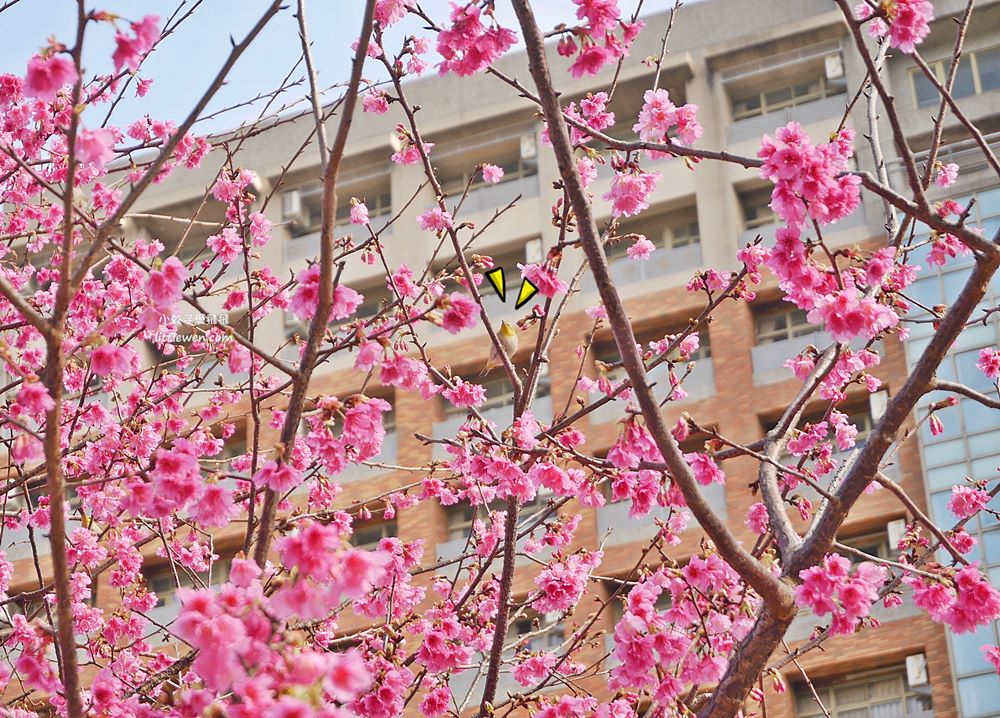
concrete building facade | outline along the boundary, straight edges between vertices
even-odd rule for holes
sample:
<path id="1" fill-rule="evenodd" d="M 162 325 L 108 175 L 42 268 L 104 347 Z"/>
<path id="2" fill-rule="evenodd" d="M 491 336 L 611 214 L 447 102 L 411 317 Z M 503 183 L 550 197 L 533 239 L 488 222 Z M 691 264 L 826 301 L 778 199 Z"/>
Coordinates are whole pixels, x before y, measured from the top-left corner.
<path id="1" fill-rule="evenodd" d="M 860 137 L 865 131 L 863 104 L 844 110 L 866 75 L 843 18 L 833 4 L 824 0 L 707 0 L 681 8 L 660 81 L 675 101 L 696 103 L 705 132 L 698 145 L 753 156 L 764 133 L 795 120 L 819 143 L 843 122 L 858 131 L 859 168 L 875 169 Z M 472 187 L 457 219 L 489 227 L 468 250 L 500 262 L 519 285 L 515 264 L 540 260 L 559 239 L 550 217 L 558 171 L 541 140 L 542 126 L 533 107 L 494 77 L 430 77 L 405 84 L 446 190 L 462 189 L 479 162 L 505 167 L 503 183 Z M 777 224 L 768 205 L 771 185 L 739 166 L 705 161 L 693 167 L 677 159 L 646 164 L 663 175 L 647 212 L 624 228 L 644 234 L 659 247 L 647 263 L 636 263 L 609 247 L 612 272 L 641 340 L 677 330 L 701 310 L 703 300 L 683 287 L 697 268 L 733 269 L 737 250 L 759 235 L 771 242 Z M 978 644 L 998 641 L 996 625 L 969 636 L 952 636 L 906 601 L 900 609 L 875 613 L 882 625 L 829 641 L 801 661 L 833 718 L 920 716 L 983 718 L 1000 716 L 1000 681 L 978 654 Z M 684 411 L 736 441 L 754 442 L 789 402 L 800 384 L 780 364 L 807 345 L 830 341 L 780 298 L 773 277 L 766 278 L 756 303 L 725 303 L 704 333 L 696 368 L 685 384 L 689 397 L 664 407 L 671 421 Z M 437 240 L 417 227 L 416 216 L 434 202 L 419 167 L 391 164 L 390 136 L 401 117 L 394 106 L 387 115 L 358 115 L 341 179 L 338 236 L 356 231 L 345 220 L 350 197 L 366 200 L 375 229 L 392 220 L 381 239 L 389 266 L 441 267 L 432 260 Z M 251 263 L 286 279 L 318 255 L 318 161 L 313 145 L 288 162 L 313 129 L 306 115 L 244 140 L 236 162 L 257 173 L 275 233 Z M 922 509 L 947 522 L 942 496 L 966 475 L 994 480 L 1000 456 L 1000 417 L 964 400 L 945 419 L 947 434 L 903 442 L 890 472 Z M 422 467 L 444 454 L 418 437 L 445 436 L 465 419 L 444 403 L 370 384 L 365 389 L 392 403 L 391 434 L 378 460 L 388 468 L 351 468 L 343 476 L 342 506 L 420 479 Z M 200 245 L 211 230 L 168 218 L 222 219 L 221 206 L 202 200 L 220 164 L 207 162 L 197 171 L 178 172 L 144 196 L 130 224 L 135 232 L 174 246 L 188 233 L 181 256 L 193 261 L 211 259 Z M 1000 142 L 1000 2 L 983 2 L 969 33 L 957 93 L 960 106 L 994 142 Z M 573 411 L 580 360 L 575 351 L 594 328 L 584 309 L 598 302 L 593 284 L 585 280 L 570 301 L 533 409 L 541 421 Z M 372 544 L 385 535 L 424 540 L 426 565 L 462 552 L 472 515 L 423 501 L 386 522 L 373 517 L 355 537 L 358 544 Z M 605 550 L 602 575 L 624 575 L 656 529 L 656 514 L 634 521 L 623 502 L 592 510 L 571 502 L 563 511 L 583 514 L 576 544 Z M 894 497 L 883 491 L 864 496 L 843 527 L 840 541 L 886 557 L 907 513 Z M 978 196 L 978 218 L 989 234 L 1000 224 L 1000 187 L 949 116 L 944 159 L 963 166 L 954 196 Z M 888 80 L 911 148 L 926 150 L 937 103 L 905 55 L 890 58 Z M 666 15 L 652 15 L 621 72 L 611 108 L 618 116 L 614 136 L 629 137 L 652 72 L 637 59 L 657 54 Z M 742 458 L 724 462 L 728 482 L 709 497 L 743 541 L 754 539 L 744 524 L 757 462 Z M 487 356 L 480 331 L 453 337 L 441 330 L 425 331 L 429 355 L 458 375 L 475 377 Z M 867 196 L 861 209 L 830 228 L 827 240 L 834 246 L 869 245 L 884 238 L 882 207 Z M 927 337 L 917 324 L 905 344 L 886 340 L 876 373 L 891 396 Z M 797 668 L 782 670 L 789 689 L 769 695 L 768 714 L 781 718 L 822 716 Z M 359 313 L 376 313 L 387 295 L 383 269 L 354 259 L 346 263 L 341 280 L 367 297 Z M 616 401 L 580 423 L 587 435 L 586 451 L 599 455 L 615 441 L 626 403 Z M 352 369 L 353 355 L 337 356 L 316 376 L 314 392 L 346 396 L 361 390 L 364 377 Z M 955 376 L 976 384 L 969 368 L 979 347 L 998 344 L 998 315 L 967 336 L 946 365 Z M 929 272 L 925 263 L 915 290 L 927 307 L 947 300 L 968 265 L 959 262 Z M 921 50 L 930 63 L 949 58 L 954 16 L 965 4 L 942 0 L 932 34 Z M 303 329 L 292 317 L 275 311 L 257 327 L 258 344 L 277 347 Z M 983 518 L 977 557 L 1000 584 L 1000 527 Z M 606 88 L 612 75 L 573 80 L 552 51 L 556 79 L 566 100 Z M 486 416 L 506 427 L 511 417 L 511 391 L 496 373 L 489 376 Z M 165 622 L 177 611 L 171 581 L 149 553 L 146 571 Z M 846 408 L 864 432 L 883 405 L 885 394 L 852 393 Z M 27 538 L 8 531 L 2 542 L 12 548 L 25 589 L 35 581 Z M 613 361 L 614 343 L 606 329 L 597 334 L 583 373 L 595 377 L 595 360 Z M 610 219 L 610 206 L 603 198 L 611 171 L 602 169 L 595 188 L 595 212 L 602 222 Z M 820 621 L 803 614 L 786 637 L 791 647 L 806 639 Z M 517 52 L 498 61 L 498 69 L 527 81 L 525 56 Z M 572 615 L 541 636 L 539 646 L 559 646 L 574 620 Z M 697 548 L 703 535 L 691 529 L 670 555 L 681 562 Z M 528 562 L 518 568 L 514 593 L 527 595 L 537 569 Z M 243 536 L 234 532 L 216 538 L 217 554 L 232 554 Z M 562 277 L 568 281 L 584 259 L 572 248 L 562 260 Z M 493 319 L 517 319 L 525 314 L 490 298 Z M 612 617 L 607 616 L 607 644 L 588 648 L 591 661 L 600 661 L 611 645 Z M 474 670 L 453 679 L 477 703 Z M 100 581 L 97 605 L 114 605 L 116 591 Z M 895 182 L 900 179 L 891 142 L 883 142 Z M 274 441 L 276 432 L 264 425 L 262 446 Z M 245 450 L 238 440 L 230 443 L 232 456 Z M 585 597 L 583 614 L 599 596 Z"/>

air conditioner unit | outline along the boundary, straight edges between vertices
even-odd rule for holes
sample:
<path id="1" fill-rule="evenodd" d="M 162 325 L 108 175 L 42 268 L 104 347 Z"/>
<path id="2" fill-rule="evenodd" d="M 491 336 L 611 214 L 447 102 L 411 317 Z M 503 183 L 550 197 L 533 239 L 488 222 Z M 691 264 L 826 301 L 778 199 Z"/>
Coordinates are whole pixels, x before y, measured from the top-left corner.
<path id="1" fill-rule="evenodd" d="M 282 195 L 282 213 L 283 219 L 296 227 L 309 227 L 311 218 L 308 207 L 301 200 L 301 193 L 297 190 L 286 192 Z"/>
<path id="2" fill-rule="evenodd" d="M 906 523 L 905 519 L 898 519 L 889 522 L 887 525 L 887 536 L 890 550 L 893 552 L 897 550 L 898 545 L 905 535 L 906 529 Z"/>
<path id="3" fill-rule="evenodd" d="M 536 264 L 543 261 L 542 241 L 539 237 L 526 242 L 525 247 L 525 261 L 529 264 Z"/>
<path id="4" fill-rule="evenodd" d="M 525 134 L 520 137 L 520 155 L 521 159 L 534 159 L 537 155 L 537 145 L 534 132 L 529 134 Z"/>
<path id="5" fill-rule="evenodd" d="M 925 655 L 921 653 L 907 656 L 905 660 L 908 685 L 912 687 L 925 685 L 929 682 Z"/>
<path id="6" fill-rule="evenodd" d="M 825 56 L 824 61 L 826 79 L 831 80 L 840 80 L 845 75 L 842 56 L 838 53 Z"/>
<path id="7" fill-rule="evenodd" d="M 873 393 L 869 396 L 870 411 L 871 417 L 873 421 L 880 421 L 886 410 L 889 396 L 888 391 L 884 389 Z"/>
<path id="8" fill-rule="evenodd" d="M 285 191 L 282 195 L 282 216 L 287 219 L 298 214 L 301 208 L 301 196 L 298 190 Z"/>

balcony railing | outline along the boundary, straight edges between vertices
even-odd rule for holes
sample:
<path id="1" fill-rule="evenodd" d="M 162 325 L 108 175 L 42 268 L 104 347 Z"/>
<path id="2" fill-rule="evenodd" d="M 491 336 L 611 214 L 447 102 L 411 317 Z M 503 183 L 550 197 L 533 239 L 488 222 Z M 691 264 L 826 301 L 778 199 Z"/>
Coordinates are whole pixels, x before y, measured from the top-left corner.
<path id="1" fill-rule="evenodd" d="M 813 332 L 789 339 L 761 344 L 751 348 L 754 386 L 759 386 L 792 378 L 792 371 L 782 365 L 786 360 L 793 358 L 810 344 L 820 350 L 830 345 L 834 339 L 826 332 L 818 329 Z M 864 347 L 867 343 L 862 336 L 848 343 L 851 349 L 856 351 Z"/>
<path id="2" fill-rule="evenodd" d="M 320 251 L 320 231 L 316 230 L 287 240 L 283 243 L 283 260 L 287 262 L 317 256 Z M 367 239 L 367 228 L 346 222 L 338 224 L 334 227 L 334 237 L 338 238 L 348 234 L 360 236 Z M 379 231 L 392 217 L 392 213 L 384 213 L 379 215 L 370 217 L 370 224 L 375 231 Z M 381 236 L 386 236 L 392 232 L 392 227 L 388 226 Z"/>
<path id="3" fill-rule="evenodd" d="M 759 386 L 787 379 L 792 376 L 791 371 L 783 366 L 785 361 L 797 355 L 809 345 L 822 349 L 829 345 L 832 341 L 832 337 L 825 332 L 817 329 L 816 331 L 796 337 L 757 345 L 751 348 L 751 354 L 754 384 Z"/>
<path id="4" fill-rule="evenodd" d="M 697 361 L 689 374 L 683 380 L 681 387 L 688 393 L 684 401 L 697 401 L 714 395 L 716 391 L 713 362 L 710 356 Z M 594 410 L 589 416 L 592 423 L 609 423 L 624 418 L 624 408 L 627 402 L 621 399 L 616 399 Z M 664 362 L 647 373 L 647 382 L 657 382 L 652 392 L 661 401 L 671 390 L 668 365 Z M 675 373 L 680 379 L 686 370 L 686 364 L 681 363 L 676 366 Z M 595 395 L 591 399 L 596 400 L 599 396 Z"/>
<path id="5" fill-rule="evenodd" d="M 532 174 L 515 178 L 495 184 L 484 184 L 470 190 L 462 203 L 460 212 L 462 216 L 490 210 L 498 210 L 504 208 L 519 196 L 523 199 L 538 196 L 539 192 L 538 174 Z M 448 205 L 452 210 L 461 199 L 461 194 L 457 192 L 448 199 Z"/>
<path id="6" fill-rule="evenodd" d="M 842 93 L 800 104 L 791 106 L 761 115 L 737 120 L 727 126 L 727 140 L 731 144 L 751 139 L 759 139 L 764 133 L 773 134 L 775 129 L 793 121 L 805 126 L 825 119 L 838 118 L 842 116 L 846 103 L 845 97 Z"/>
<path id="7" fill-rule="evenodd" d="M 702 255 L 700 242 L 674 248 L 657 247 L 647 260 L 635 260 L 626 256 L 609 260 L 609 270 L 614 283 L 618 286 L 636 283 L 684 270 L 694 270 L 702 264 Z M 589 271 L 581 281 L 581 287 L 584 293 L 594 292 L 597 288 Z"/>
<path id="8" fill-rule="evenodd" d="M 607 546 L 628 544 L 649 539 L 656 533 L 656 520 L 666 521 L 668 517 L 668 509 L 657 506 L 646 516 L 638 518 L 630 517 L 631 500 L 625 500 L 608 504 L 597 509 L 597 532 L 599 541 L 604 540 Z M 728 517 L 725 484 L 714 484 L 698 487 L 703 496 L 712 508 L 724 519 Z"/>

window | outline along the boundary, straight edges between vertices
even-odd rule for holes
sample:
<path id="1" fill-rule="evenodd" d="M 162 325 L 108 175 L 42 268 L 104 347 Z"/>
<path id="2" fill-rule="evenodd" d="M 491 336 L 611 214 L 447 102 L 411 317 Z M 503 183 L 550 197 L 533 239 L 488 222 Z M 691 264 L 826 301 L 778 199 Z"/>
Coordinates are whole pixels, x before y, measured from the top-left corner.
<path id="1" fill-rule="evenodd" d="M 880 532 L 844 539 L 839 542 L 858 550 L 872 557 L 886 559 L 890 558 L 890 550 L 888 532 L 884 530 Z M 856 554 L 844 551 L 842 555 L 850 561 L 853 567 L 867 560 Z"/>
<path id="2" fill-rule="evenodd" d="M 397 536 L 397 526 L 395 520 L 389 520 L 359 525 L 355 525 L 350 541 L 353 547 L 369 550 L 377 549 L 382 539 Z"/>
<path id="3" fill-rule="evenodd" d="M 771 198 L 771 190 L 768 186 L 740 193 L 739 199 L 743 216 L 744 229 L 749 230 L 771 224 L 777 221 L 776 215 L 770 206 Z"/>
<path id="4" fill-rule="evenodd" d="M 148 590 L 156 594 L 157 600 L 155 607 L 159 608 L 175 602 L 177 588 L 189 588 L 216 587 L 227 580 L 232 559 L 232 555 L 214 560 L 209 571 L 198 574 L 198 581 L 192 576 L 191 572 L 178 564 L 167 562 L 143 571 L 146 581 Z"/>
<path id="5" fill-rule="evenodd" d="M 615 343 L 608 342 L 599 346 L 595 352 L 595 359 L 605 365 L 605 374 L 613 384 L 627 378 L 626 373 L 621 364 L 621 359 Z M 711 357 L 711 349 L 708 332 L 702 330 L 699 334 L 699 348 L 683 361 L 686 362 L 703 360 Z M 638 340 L 643 352 L 648 351 L 648 345 L 650 341 L 657 341 L 665 335 L 650 335 Z M 679 353 L 675 350 L 668 358 L 672 361 L 679 361 Z"/>
<path id="6" fill-rule="evenodd" d="M 910 687 L 904 669 L 896 669 L 890 672 L 865 677 L 854 680 L 836 680 L 825 684 L 815 684 L 817 695 L 831 718 L 899 718 L 905 716 L 918 716 L 933 709 L 929 686 Z M 800 685 L 795 688 L 796 711 L 799 718 L 818 718 L 824 715 L 823 709 L 818 705 L 807 685 Z"/>
<path id="7" fill-rule="evenodd" d="M 514 651 L 533 651 L 544 652 L 556 650 L 564 641 L 564 630 L 557 613 L 540 614 L 529 608 L 522 613 L 521 617 L 512 622 L 508 630 L 508 643 L 515 643 Z"/>
<path id="8" fill-rule="evenodd" d="M 784 341 L 811 334 L 817 331 L 816 327 L 808 322 L 806 312 L 800 309 L 786 305 L 773 310 L 763 312 L 755 318 L 757 344 L 761 345 Z"/>
<path id="9" fill-rule="evenodd" d="M 758 116 L 843 93 L 846 89 L 843 80 L 828 80 L 825 75 L 820 74 L 760 90 L 733 92 L 733 120 L 739 120 Z"/>
<path id="10" fill-rule="evenodd" d="M 967 53 L 961 57 L 952 90 L 953 97 L 962 98 L 994 90 L 1000 89 L 1000 46 Z M 920 68 L 911 68 L 910 73 L 915 107 L 925 107 L 938 104 L 941 98 L 937 90 Z M 950 60 L 943 60 L 928 63 L 937 80 L 943 85 L 947 78 Z"/>
<path id="11" fill-rule="evenodd" d="M 998 480 L 997 467 L 1000 463 L 1000 412 L 988 409 L 970 399 L 962 398 L 958 404 L 939 411 L 945 430 L 934 436 L 925 421 L 920 429 L 920 449 L 932 518 L 943 524 L 955 521 L 947 506 L 953 484 L 962 482 L 966 476 L 987 482 L 987 489 L 995 488 Z M 1000 714 L 1000 691 L 996 690 L 996 672 L 977 649 L 982 645 L 1000 643 L 1000 622 L 994 622 L 973 633 L 949 635 L 961 715 L 970 717 Z M 939 367 L 938 375 L 941 380 L 959 381 L 981 392 L 993 390 L 989 380 L 976 366 L 980 348 L 1000 346 L 1000 317 L 994 314 L 973 332 L 963 332 Z M 957 295 L 970 272 L 973 261 L 968 255 L 951 259 L 942 267 L 930 267 L 909 289 L 909 294 L 926 306 L 949 302 Z M 984 514 L 969 520 L 965 530 L 980 540 L 967 557 L 972 561 L 980 561 L 980 567 L 994 585 L 1000 585 L 1000 523 L 995 516 Z M 952 198 L 965 206 L 975 198 L 968 225 L 984 228 L 986 236 L 992 236 L 1000 224 L 1000 186 Z M 913 365 L 929 341 L 934 330 L 930 323 L 913 324 L 906 347 L 909 366 Z M 1000 277 L 994 277 L 986 295 L 977 309 L 976 316 L 983 316 L 980 310 L 997 306 L 1000 301 Z M 946 393 L 936 392 L 925 396 L 916 415 L 923 416 L 929 403 L 945 399 Z M 909 261 L 924 263 L 929 247 L 924 246 L 911 252 Z M 914 245 L 928 239 L 929 229 L 918 224 Z M 925 311 L 914 305 L 911 317 L 926 318 Z M 989 507 L 996 511 L 1000 500 L 995 498 Z"/>
<path id="12" fill-rule="evenodd" d="M 321 225 L 323 188 L 321 183 L 313 183 L 282 193 L 282 217 L 288 224 L 291 237 L 297 237 L 318 231 Z M 346 187 L 339 195 L 337 204 L 336 225 L 345 225 L 350 222 L 351 198 L 355 197 L 366 204 L 372 226 L 377 229 L 389 219 L 392 212 L 391 203 L 391 194 L 387 185 L 375 178 L 375 181 L 360 182 Z"/>
<path id="13" fill-rule="evenodd" d="M 451 197 L 456 198 L 461 197 L 468 185 L 470 194 L 477 189 L 492 186 L 492 184 L 485 181 L 480 170 L 474 168 L 474 171 L 467 171 L 449 176 L 442 181 L 442 190 Z M 522 178 L 537 175 L 538 169 L 537 158 L 518 158 L 505 161 L 499 161 L 495 163 L 503 169 L 504 174 L 500 181 L 501 184 Z"/>
<path id="14" fill-rule="evenodd" d="M 695 207 L 692 206 L 657 218 L 623 225 L 618 233 L 619 237 L 628 234 L 642 234 L 658 248 L 677 249 L 700 243 L 700 231 Z M 633 243 L 632 239 L 616 242 L 607 246 L 606 253 L 610 263 L 627 257 L 627 250 Z"/>

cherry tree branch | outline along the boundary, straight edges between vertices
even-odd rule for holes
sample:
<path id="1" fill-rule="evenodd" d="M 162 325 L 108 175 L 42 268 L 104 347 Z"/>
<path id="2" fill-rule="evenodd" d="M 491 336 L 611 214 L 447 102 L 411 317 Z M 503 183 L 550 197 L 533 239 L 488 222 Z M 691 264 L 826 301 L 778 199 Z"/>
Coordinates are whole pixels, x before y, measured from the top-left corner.
<path id="1" fill-rule="evenodd" d="M 778 610 L 789 614 L 793 612 L 791 591 L 740 545 L 721 519 L 716 515 L 698 489 L 692 472 L 668 429 L 645 380 L 645 368 L 636 348 L 635 338 L 629 320 L 610 275 L 591 208 L 575 166 L 570 139 L 548 69 L 543 40 L 527 0 L 514 0 L 513 4 L 523 33 L 529 62 L 529 69 L 535 83 L 542 111 L 548 124 L 554 152 L 567 195 L 577 218 L 581 244 L 587 258 L 603 303 L 608 312 L 609 320 L 618 350 L 648 427 L 691 511 L 727 561 L 748 581 L 752 587 Z"/>
<path id="2" fill-rule="evenodd" d="M 977 402 L 991 409 L 1000 409 L 1000 401 L 996 400 L 958 382 L 935 379 L 930 385 L 929 390 L 938 390 L 960 394 Z"/>
<path id="3" fill-rule="evenodd" d="M 351 76 L 342 106 L 338 129 L 323 175 L 322 215 L 320 237 L 320 259 L 319 298 L 297 374 L 292 378 L 292 390 L 280 436 L 281 450 L 280 460 L 285 460 L 291 456 L 312 374 L 316 366 L 319 347 L 326 333 L 332 308 L 334 285 L 334 233 L 337 203 L 337 179 L 354 115 L 364 62 L 372 31 L 375 0 L 367 0 L 358 43 L 353 62 Z M 265 565 L 270 545 L 278 497 L 275 491 L 268 487 L 265 493 L 254 549 L 254 559 L 260 568 Z"/>

